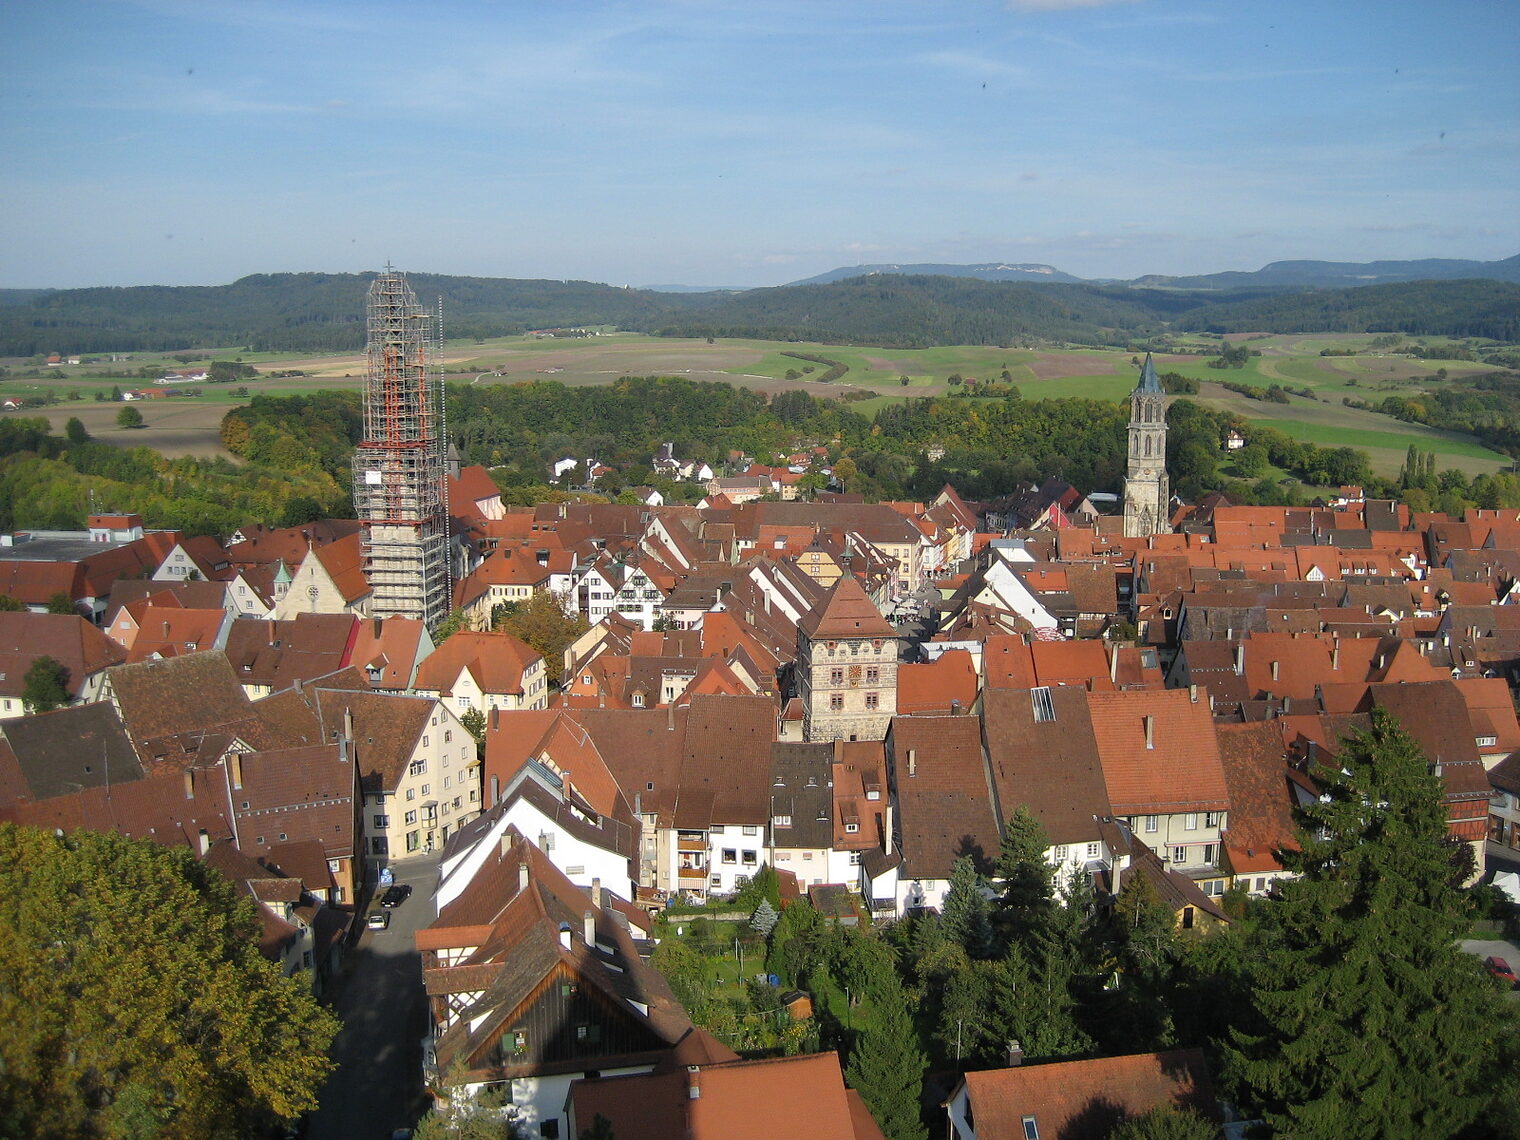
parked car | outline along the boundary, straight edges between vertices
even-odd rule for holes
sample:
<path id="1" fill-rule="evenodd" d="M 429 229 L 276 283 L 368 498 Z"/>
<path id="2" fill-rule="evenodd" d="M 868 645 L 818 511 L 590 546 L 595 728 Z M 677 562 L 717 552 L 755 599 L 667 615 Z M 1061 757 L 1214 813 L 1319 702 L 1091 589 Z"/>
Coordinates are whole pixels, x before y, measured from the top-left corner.
<path id="1" fill-rule="evenodd" d="M 1520 985 L 1515 974 L 1505 959 L 1497 956 L 1490 956 L 1485 961 L 1485 966 L 1490 975 L 1504 983 L 1512 989 Z"/>
<path id="2" fill-rule="evenodd" d="M 371 912 L 367 917 L 366 925 L 370 930 L 382 930 L 387 929 L 390 921 L 390 915 L 388 911 L 382 910 Z"/>
<path id="3" fill-rule="evenodd" d="M 394 884 L 384 894 L 381 900 L 381 907 L 392 908 L 398 906 L 410 896 L 413 888 L 407 884 Z"/>

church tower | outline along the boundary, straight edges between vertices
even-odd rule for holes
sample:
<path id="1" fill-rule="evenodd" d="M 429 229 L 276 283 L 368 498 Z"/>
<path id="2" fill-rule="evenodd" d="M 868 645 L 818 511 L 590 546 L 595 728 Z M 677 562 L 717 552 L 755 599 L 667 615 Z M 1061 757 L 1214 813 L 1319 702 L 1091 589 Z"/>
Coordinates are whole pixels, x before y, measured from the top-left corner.
<path id="1" fill-rule="evenodd" d="M 1124 492 L 1124 510 L 1123 533 L 1125 537 L 1146 537 L 1169 530 L 1170 506 L 1169 484 L 1166 469 L 1166 419 L 1165 396 L 1148 352 L 1144 362 L 1139 383 L 1131 395 L 1131 417 L 1128 429 L 1128 461 Z"/>

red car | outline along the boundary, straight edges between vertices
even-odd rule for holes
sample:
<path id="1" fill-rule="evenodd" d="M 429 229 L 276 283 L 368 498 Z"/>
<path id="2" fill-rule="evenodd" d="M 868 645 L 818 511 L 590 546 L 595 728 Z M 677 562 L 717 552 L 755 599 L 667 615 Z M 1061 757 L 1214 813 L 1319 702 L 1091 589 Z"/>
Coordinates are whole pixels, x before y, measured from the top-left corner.
<path id="1" fill-rule="evenodd" d="M 1511 989 L 1519 985 L 1515 974 L 1505 959 L 1494 956 L 1485 959 L 1485 966 L 1491 976 L 1507 984 Z"/>

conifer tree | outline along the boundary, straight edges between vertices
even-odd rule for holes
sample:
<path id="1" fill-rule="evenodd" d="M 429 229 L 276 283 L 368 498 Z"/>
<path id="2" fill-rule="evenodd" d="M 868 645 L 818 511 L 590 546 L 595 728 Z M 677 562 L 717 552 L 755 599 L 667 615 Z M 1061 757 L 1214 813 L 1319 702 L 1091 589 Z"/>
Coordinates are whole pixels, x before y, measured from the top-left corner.
<path id="1" fill-rule="evenodd" d="M 1259 954 L 1252 974 L 1257 1026 L 1235 1029 L 1227 1049 L 1228 1074 L 1277 1132 L 1307 1140 L 1456 1135 L 1482 1111 L 1496 1076 L 1497 1039 L 1510 1031 L 1476 962 L 1455 944 L 1465 925 L 1467 903 L 1452 880 L 1441 783 L 1420 749 L 1391 714 L 1377 708 L 1369 726 L 1344 742 L 1333 766 L 1314 773 L 1322 795 L 1300 812 L 1301 851 L 1284 853 L 1284 862 L 1302 877 L 1284 885 L 1276 911 L 1280 932 Z"/>
<path id="2" fill-rule="evenodd" d="M 970 856 L 962 856 L 955 861 L 949 888 L 942 907 L 942 928 L 947 938 L 957 942 L 973 957 L 983 957 L 990 951 L 991 933 L 988 902 L 982 892 L 981 881 Z"/>
<path id="3" fill-rule="evenodd" d="M 902 986 L 894 973 L 884 974 L 869 995 L 875 1017 L 871 1031 L 856 1036 L 845 1072 L 846 1083 L 858 1091 L 888 1140 L 923 1140 L 925 1133 L 920 1114 L 919 1097 L 928 1061 L 921 1050 Z"/>
<path id="4" fill-rule="evenodd" d="M 996 869 L 996 877 L 1001 887 L 1001 896 L 996 900 L 993 922 L 1004 943 L 1021 942 L 1033 935 L 1043 934 L 1054 909 L 1055 868 L 1047 861 L 1046 853 L 1050 846 L 1048 835 L 1042 825 L 1024 805 L 1019 805 L 1011 815 L 1005 828 Z"/>

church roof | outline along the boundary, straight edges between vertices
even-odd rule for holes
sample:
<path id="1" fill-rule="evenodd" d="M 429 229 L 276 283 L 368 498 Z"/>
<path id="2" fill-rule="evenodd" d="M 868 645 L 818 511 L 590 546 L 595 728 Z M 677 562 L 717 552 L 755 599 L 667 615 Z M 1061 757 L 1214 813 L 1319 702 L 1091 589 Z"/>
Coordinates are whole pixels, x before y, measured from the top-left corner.
<path id="1" fill-rule="evenodd" d="M 1138 392 L 1148 394 L 1163 394 L 1163 390 L 1159 382 L 1152 360 L 1151 354 L 1148 352 L 1143 364 L 1139 383 L 1137 387 Z"/>

